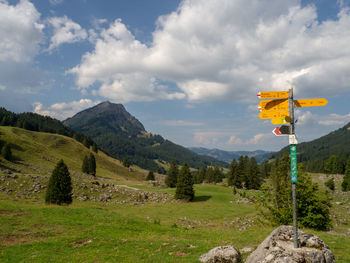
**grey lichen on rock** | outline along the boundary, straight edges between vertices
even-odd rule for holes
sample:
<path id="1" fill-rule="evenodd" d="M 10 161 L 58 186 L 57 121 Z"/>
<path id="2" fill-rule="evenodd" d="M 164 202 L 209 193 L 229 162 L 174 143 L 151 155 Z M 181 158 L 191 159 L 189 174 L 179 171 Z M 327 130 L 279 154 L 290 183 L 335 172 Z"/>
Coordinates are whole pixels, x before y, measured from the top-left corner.
<path id="1" fill-rule="evenodd" d="M 200 262 L 207 263 L 239 263 L 243 262 L 242 259 L 240 252 L 235 248 L 232 246 L 222 246 L 211 249 L 208 253 L 207 253 L 203 255 L 199 258 Z"/>
<path id="2" fill-rule="evenodd" d="M 294 248 L 293 239 L 293 226 L 280 226 L 271 233 L 246 260 L 246 263 L 306 263 L 304 262 L 313 263 L 334 263 L 335 259 L 333 254 L 327 245 L 318 237 L 299 230 L 298 233 L 298 242 L 299 248 Z"/>

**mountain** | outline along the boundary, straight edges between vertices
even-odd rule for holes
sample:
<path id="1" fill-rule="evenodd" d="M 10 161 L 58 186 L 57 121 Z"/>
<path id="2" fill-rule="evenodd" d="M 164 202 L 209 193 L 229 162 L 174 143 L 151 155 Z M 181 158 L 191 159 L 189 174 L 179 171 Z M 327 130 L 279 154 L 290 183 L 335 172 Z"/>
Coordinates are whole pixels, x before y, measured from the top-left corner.
<path id="1" fill-rule="evenodd" d="M 201 147 L 193 147 L 189 149 L 196 153 L 200 155 L 210 156 L 222 161 L 229 163 L 234 159 L 238 159 L 241 155 L 242 156 L 254 157 L 258 163 L 260 163 L 264 161 L 269 159 L 273 153 L 274 152 L 269 152 L 261 150 L 251 151 L 226 151 L 218 149 L 209 149 Z"/>
<path id="2" fill-rule="evenodd" d="M 207 156 L 201 156 L 183 147 L 163 138 L 162 136 L 152 134 L 147 132 L 142 124 L 135 117 L 128 113 L 122 104 L 114 104 L 107 101 L 78 113 L 74 116 L 64 121 L 65 125 L 92 138 L 102 149 L 112 156 L 121 160 L 127 159 L 143 168 L 155 170 L 162 166 L 162 162 L 169 162 L 174 159 L 181 163 L 187 162 L 191 167 L 198 168 L 202 166 L 213 165 L 227 166 L 227 164 Z"/>
<path id="3" fill-rule="evenodd" d="M 297 148 L 298 154 L 298 162 L 311 162 L 321 165 L 322 161 L 327 160 L 331 155 L 335 155 L 346 158 L 350 157 L 350 123 L 349 123 L 343 127 L 328 134 L 319 138 L 309 142 L 305 142 L 298 144 Z M 273 157 L 281 157 L 285 152 L 289 153 L 289 145 L 273 155 Z"/>

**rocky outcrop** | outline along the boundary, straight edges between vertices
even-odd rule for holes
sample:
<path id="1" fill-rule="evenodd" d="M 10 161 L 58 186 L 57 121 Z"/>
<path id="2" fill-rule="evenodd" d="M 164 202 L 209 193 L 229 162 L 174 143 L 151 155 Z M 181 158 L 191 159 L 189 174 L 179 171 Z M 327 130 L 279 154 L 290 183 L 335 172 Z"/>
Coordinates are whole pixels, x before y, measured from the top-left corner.
<path id="1" fill-rule="evenodd" d="M 199 258 L 200 262 L 207 263 L 238 263 L 242 262 L 242 258 L 240 253 L 237 249 L 232 246 L 222 246 L 211 249 L 208 253 L 207 253 L 203 255 Z"/>
<path id="2" fill-rule="evenodd" d="M 294 248 L 293 239 L 293 226 L 280 226 L 271 233 L 246 260 L 246 263 L 319 263 L 334 263 L 335 259 L 333 254 L 327 245 L 318 237 L 299 230 L 298 233 L 298 242 L 299 248 Z"/>

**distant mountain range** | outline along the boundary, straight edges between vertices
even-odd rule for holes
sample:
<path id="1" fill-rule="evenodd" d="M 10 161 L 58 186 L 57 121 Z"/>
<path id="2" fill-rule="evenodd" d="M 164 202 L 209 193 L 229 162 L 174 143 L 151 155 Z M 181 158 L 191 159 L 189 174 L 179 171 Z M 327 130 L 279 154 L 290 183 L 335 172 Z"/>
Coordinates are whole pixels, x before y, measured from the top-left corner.
<path id="1" fill-rule="evenodd" d="M 65 125 L 92 138 L 101 148 L 113 157 L 122 160 L 127 159 L 143 168 L 155 170 L 162 166 L 162 163 L 176 160 L 180 163 L 187 162 L 191 167 L 198 168 L 202 166 L 214 165 L 227 166 L 227 163 L 218 160 L 212 157 L 199 155 L 186 148 L 165 139 L 159 135 L 154 135 L 147 132 L 141 122 L 129 113 L 126 110 L 122 104 L 116 104 L 108 102 L 103 102 L 91 108 L 87 109 L 64 121 Z"/>
<path id="2" fill-rule="evenodd" d="M 198 154 L 201 155 L 209 156 L 225 162 L 229 163 L 234 159 L 238 160 L 237 159 L 241 156 L 255 157 L 256 161 L 260 163 L 264 161 L 269 159 L 273 153 L 274 152 L 269 152 L 261 150 L 251 151 L 226 151 L 218 149 L 209 149 L 201 147 L 191 147 L 189 149 Z"/>

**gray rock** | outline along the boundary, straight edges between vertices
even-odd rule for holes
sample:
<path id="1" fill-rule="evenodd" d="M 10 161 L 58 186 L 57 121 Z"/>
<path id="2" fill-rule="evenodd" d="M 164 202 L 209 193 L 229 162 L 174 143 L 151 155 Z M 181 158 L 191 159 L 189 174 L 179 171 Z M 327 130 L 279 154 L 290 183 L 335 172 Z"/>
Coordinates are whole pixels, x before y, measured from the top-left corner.
<path id="1" fill-rule="evenodd" d="M 238 263 L 242 262 L 242 258 L 240 253 L 237 249 L 232 246 L 220 246 L 222 247 L 217 247 L 212 249 L 207 253 L 200 256 L 199 260 L 200 262 L 209 263 Z"/>
<path id="2" fill-rule="evenodd" d="M 246 263 L 301 263 L 305 262 L 312 263 L 334 263 L 335 259 L 333 254 L 327 245 L 318 237 L 299 230 L 298 233 L 298 242 L 299 248 L 294 248 L 293 239 L 293 226 L 280 226 L 271 233 L 246 260 Z"/>

